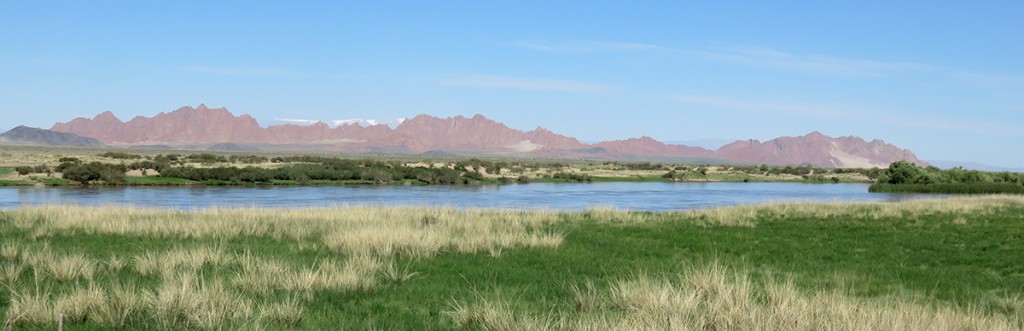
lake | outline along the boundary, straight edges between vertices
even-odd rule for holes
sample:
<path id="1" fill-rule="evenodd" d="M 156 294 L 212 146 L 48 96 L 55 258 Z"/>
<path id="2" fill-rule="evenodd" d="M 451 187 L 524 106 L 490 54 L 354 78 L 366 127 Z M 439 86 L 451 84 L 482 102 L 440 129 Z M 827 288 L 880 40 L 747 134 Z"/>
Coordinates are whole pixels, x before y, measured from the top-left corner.
<path id="1" fill-rule="evenodd" d="M 104 187 L 68 188 L 0 187 L 0 209 L 16 208 L 23 205 L 51 204 L 120 205 L 190 209 L 215 206 L 224 207 L 257 206 L 262 207 L 297 207 L 351 205 L 417 205 L 466 207 L 580 210 L 595 206 L 651 211 L 680 210 L 727 205 L 788 201 L 872 201 L 930 197 L 936 195 L 868 193 L 868 184 L 745 183 L 691 183 L 626 182 L 622 183 L 538 183 L 519 185 L 485 186 L 318 186 L 296 187 L 280 186 L 258 187 Z"/>

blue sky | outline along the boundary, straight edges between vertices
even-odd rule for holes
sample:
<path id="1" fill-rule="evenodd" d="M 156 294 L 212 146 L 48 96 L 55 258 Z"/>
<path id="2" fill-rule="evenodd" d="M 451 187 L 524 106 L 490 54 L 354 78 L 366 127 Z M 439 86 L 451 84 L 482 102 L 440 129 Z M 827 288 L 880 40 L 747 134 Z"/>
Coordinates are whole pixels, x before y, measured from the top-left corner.
<path id="1" fill-rule="evenodd" d="M 922 159 L 968 161 L 1011 167 L 1024 167 L 1024 1 L 965 1 L 952 5 L 921 1 L 684 2 L 510 1 L 332 3 L 297 1 L 281 4 L 270 2 L 88 2 L 0 1 L 0 130 L 23 124 L 47 128 L 57 122 L 110 110 L 124 120 L 201 103 L 255 116 L 263 126 L 286 123 L 280 119 L 320 120 L 369 119 L 385 122 L 425 113 L 443 117 L 478 113 L 523 131 L 540 126 L 590 142 L 647 135 L 666 142 L 708 139 L 768 139 L 818 130 L 833 136 L 853 135 L 881 139 L 912 150 Z"/>

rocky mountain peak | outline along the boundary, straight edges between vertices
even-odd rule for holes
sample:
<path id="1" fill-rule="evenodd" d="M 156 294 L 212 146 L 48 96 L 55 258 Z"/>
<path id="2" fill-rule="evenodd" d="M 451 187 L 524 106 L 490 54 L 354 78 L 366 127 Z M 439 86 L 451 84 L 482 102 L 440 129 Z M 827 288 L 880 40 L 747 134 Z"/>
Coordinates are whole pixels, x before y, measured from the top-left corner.
<path id="1" fill-rule="evenodd" d="M 122 121 L 110 111 L 104 111 L 93 118 L 94 121 L 110 122 L 114 122 L 121 123 Z"/>

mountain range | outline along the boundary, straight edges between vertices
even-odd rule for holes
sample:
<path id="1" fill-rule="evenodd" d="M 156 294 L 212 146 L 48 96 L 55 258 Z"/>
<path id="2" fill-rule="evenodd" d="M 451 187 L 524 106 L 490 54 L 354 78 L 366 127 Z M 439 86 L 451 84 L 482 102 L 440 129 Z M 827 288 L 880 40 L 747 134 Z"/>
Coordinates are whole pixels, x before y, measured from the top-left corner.
<path id="1" fill-rule="evenodd" d="M 820 167 L 883 167 L 901 159 L 924 165 L 912 152 L 875 139 L 869 142 L 854 136 L 833 138 L 815 131 L 803 136 L 778 138 L 763 142 L 755 140 L 737 141 L 714 150 L 677 144 L 667 144 L 648 137 L 643 137 L 586 144 L 572 137 L 561 135 L 540 127 L 529 131 L 516 130 L 478 114 L 471 117 L 456 116 L 448 118 L 420 115 L 404 121 L 394 128 L 382 124 L 366 126 L 351 124 L 334 127 L 321 122 L 309 125 L 286 124 L 263 127 L 250 115 L 236 116 L 225 108 L 209 108 L 202 103 L 197 107 L 183 107 L 168 113 L 163 112 L 151 117 L 137 116 L 124 122 L 108 111 L 91 118 L 77 118 L 65 123 L 56 123 L 50 130 L 91 138 L 110 146 L 171 146 L 177 148 L 203 148 L 220 144 L 252 149 L 272 150 L 391 153 L 396 154 L 427 154 L 450 153 L 465 155 L 502 155 L 532 157 L 634 160 L 678 160 L 783 165 L 798 165 L 809 164 Z"/>
<path id="2" fill-rule="evenodd" d="M 0 142 L 8 144 L 42 145 L 59 146 L 99 147 L 104 145 L 99 141 L 92 138 L 82 137 L 72 133 L 67 133 L 24 126 L 19 126 L 0 134 Z"/>

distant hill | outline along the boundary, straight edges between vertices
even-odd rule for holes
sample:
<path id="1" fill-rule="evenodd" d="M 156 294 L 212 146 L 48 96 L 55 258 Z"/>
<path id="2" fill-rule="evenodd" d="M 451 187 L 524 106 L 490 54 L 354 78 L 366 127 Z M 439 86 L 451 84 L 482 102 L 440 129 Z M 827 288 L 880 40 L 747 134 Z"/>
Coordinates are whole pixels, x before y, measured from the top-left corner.
<path id="1" fill-rule="evenodd" d="M 456 157 L 460 155 L 456 154 L 443 151 L 428 151 L 418 154 L 418 155 L 426 157 Z"/>
<path id="2" fill-rule="evenodd" d="M 170 146 L 166 145 L 132 145 L 127 148 L 134 149 L 141 149 L 160 150 L 169 150 L 174 149 Z"/>
<path id="3" fill-rule="evenodd" d="M 31 145 L 64 146 L 95 147 L 100 147 L 105 145 L 96 139 L 81 136 L 71 133 L 60 132 L 24 126 L 18 126 L 0 135 L 0 143 L 10 144 Z"/>
<path id="4" fill-rule="evenodd" d="M 878 140 L 866 141 L 854 136 L 834 138 L 817 132 L 795 137 L 782 137 L 764 142 L 753 140 L 733 142 L 715 150 L 678 144 L 667 144 L 648 137 L 633 138 L 586 144 L 572 137 L 561 135 L 540 127 L 529 131 L 513 129 L 483 116 L 439 118 L 425 114 L 406 120 L 394 128 L 383 124 L 366 126 L 351 124 L 334 127 L 321 123 L 303 126 L 290 124 L 261 127 L 253 117 L 246 115 L 235 116 L 225 108 L 209 108 L 202 103 L 197 108 L 183 107 L 168 113 L 160 113 L 152 117 L 137 116 L 126 122 L 107 111 L 92 118 L 77 118 L 65 123 L 56 123 L 51 130 L 76 134 L 116 146 L 151 145 L 165 145 L 171 147 L 210 145 L 231 150 L 258 146 L 261 150 L 316 151 L 425 155 L 497 155 L 531 157 L 669 161 L 674 160 L 785 165 L 799 165 L 810 164 L 821 167 L 887 167 L 892 161 L 905 160 L 924 165 L 912 152 Z"/>
<path id="5" fill-rule="evenodd" d="M 956 167 L 962 167 L 966 169 L 973 170 L 1001 172 L 1007 171 L 1012 172 L 1024 172 L 1024 168 L 1011 168 L 994 166 L 971 162 L 943 161 L 936 160 L 934 161 L 927 161 L 931 164 L 942 169 L 950 169 Z"/>
<path id="6" fill-rule="evenodd" d="M 884 168 L 896 161 L 904 160 L 923 166 L 928 164 L 918 159 L 912 152 L 876 139 L 868 142 L 858 137 L 851 136 L 834 138 L 815 131 L 803 136 L 793 137 L 781 137 L 761 143 L 757 140 L 739 141 L 724 146 L 716 151 L 716 156 L 724 159 L 748 163 L 780 164 L 787 165 L 810 164 L 821 167 L 866 168 Z"/>
<path id="7" fill-rule="evenodd" d="M 207 148 L 207 150 L 214 151 L 258 151 L 260 149 L 252 146 L 240 145 L 232 143 L 220 143 L 214 145 Z"/>
<path id="8" fill-rule="evenodd" d="M 725 145 L 733 142 L 732 140 L 724 139 L 699 139 L 695 140 L 687 140 L 667 141 L 664 142 L 668 144 L 684 145 L 696 147 L 700 147 L 711 150 L 716 150 L 720 148 Z"/>

